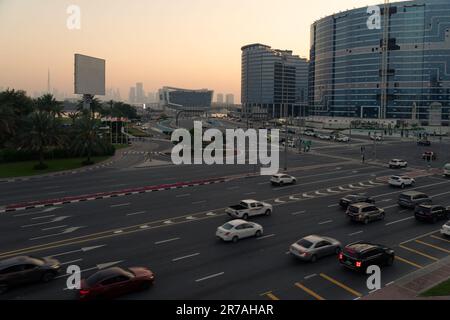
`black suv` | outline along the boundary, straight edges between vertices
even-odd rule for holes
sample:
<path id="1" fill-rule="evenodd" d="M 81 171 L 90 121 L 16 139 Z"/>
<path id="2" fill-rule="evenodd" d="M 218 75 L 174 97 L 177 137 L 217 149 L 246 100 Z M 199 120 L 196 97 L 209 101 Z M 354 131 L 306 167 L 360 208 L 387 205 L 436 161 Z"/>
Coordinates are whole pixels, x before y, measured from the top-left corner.
<path id="1" fill-rule="evenodd" d="M 442 219 L 448 219 L 450 215 L 450 207 L 446 207 L 439 205 L 431 205 L 424 204 L 417 206 L 415 209 L 415 216 L 416 220 L 423 221 L 427 221 L 435 223 L 439 220 Z"/>
<path id="2" fill-rule="evenodd" d="M 348 268 L 362 272 L 366 272 L 367 268 L 372 265 L 383 266 L 390 266 L 393 264 L 395 256 L 394 250 L 385 246 L 366 242 L 358 242 L 346 246 L 339 255 L 339 260 L 342 265 Z"/>
<path id="3" fill-rule="evenodd" d="M 375 200 L 365 195 L 348 195 L 339 200 L 341 201 L 339 203 L 339 204 L 342 208 L 347 209 L 349 205 L 359 203 L 365 202 L 367 203 L 374 204 L 375 202 Z"/>
<path id="4" fill-rule="evenodd" d="M 432 203 L 432 199 L 427 195 L 421 192 L 415 191 L 407 191 L 399 195 L 398 202 L 399 206 L 402 207 L 413 209 L 418 205 L 425 204 L 430 204 Z"/>

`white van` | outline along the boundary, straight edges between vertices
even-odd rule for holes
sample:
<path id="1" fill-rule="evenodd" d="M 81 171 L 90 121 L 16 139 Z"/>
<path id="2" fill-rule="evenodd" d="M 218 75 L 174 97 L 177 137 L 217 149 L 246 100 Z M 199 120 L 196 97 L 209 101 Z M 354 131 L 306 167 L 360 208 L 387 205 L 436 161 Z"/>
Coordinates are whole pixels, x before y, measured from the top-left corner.
<path id="1" fill-rule="evenodd" d="M 449 177 L 450 177 L 450 163 L 447 163 L 444 167 L 444 176 Z"/>

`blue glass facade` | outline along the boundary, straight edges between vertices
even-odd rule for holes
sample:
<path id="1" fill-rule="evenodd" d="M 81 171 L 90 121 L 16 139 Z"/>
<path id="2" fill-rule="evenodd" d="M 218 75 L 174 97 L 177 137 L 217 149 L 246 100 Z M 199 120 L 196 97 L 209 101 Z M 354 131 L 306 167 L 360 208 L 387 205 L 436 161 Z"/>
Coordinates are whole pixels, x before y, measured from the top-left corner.
<path id="1" fill-rule="evenodd" d="M 159 90 L 159 96 L 160 104 L 167 107 L 174 109 L 186 110 L 191 109 L 210 109 L 214 91 L 205 89 L 199 90 L 194 90 L 175 88 L 169 87 L 165 87 Z"/>
<path id="2" fill-rule="evenodd" d="M 309 80 L 309 93 L 310 115 L 340 117 L 383 118 L 405 120 L 417 120 L 425 124 L 448 125 L 450 104 L 450 0 L 417 0 L 391 3 L 389 9 L 385 10 L 384 5 L 379 5 L 381 28 L 369 29 L 367 22 L 374 12 L 368 13 L 368 7 L 351 10 L 323 18 L 311 25 L 311 42 Z M 384 25 L 388 26 L 388 32 L 384 36 Z M 385 12 L 390 14 L 385 24 Z M 387 46 L 383 46 L 383 38 L 387 41 Z M 385 105 L 384 113 L 379 110 Z M 387 49 L 384 55 L 383 47 Z"/>

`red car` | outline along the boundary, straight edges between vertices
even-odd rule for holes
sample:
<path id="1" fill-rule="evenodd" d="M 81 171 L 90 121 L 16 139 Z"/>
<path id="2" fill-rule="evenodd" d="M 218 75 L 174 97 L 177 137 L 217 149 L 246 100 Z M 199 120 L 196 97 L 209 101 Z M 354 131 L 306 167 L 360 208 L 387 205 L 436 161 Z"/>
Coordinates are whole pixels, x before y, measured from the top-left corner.
<path id="1" fill-rule="evenodd" d="M 114 267 L 99 271 L 92 275 L 88 278 L 81 281 L 81 287 L 79 291 L 79 297 L 81 300 L 102 299 L 112 299 L 128 293 L 144 290 L 149 288 L 154 283 L 154 273 L 148 269 L 143 267 L 135 267 L 124 269 L 118 267 Z"/>

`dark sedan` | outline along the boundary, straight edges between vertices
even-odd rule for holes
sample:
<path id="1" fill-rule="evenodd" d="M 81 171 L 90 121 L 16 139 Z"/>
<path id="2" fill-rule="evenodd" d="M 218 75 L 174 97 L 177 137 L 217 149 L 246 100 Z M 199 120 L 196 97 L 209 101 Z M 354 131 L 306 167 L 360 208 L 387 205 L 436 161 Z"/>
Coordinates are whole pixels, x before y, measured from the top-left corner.
<path id="1" fill-rule="evenodd" d="M 79 297 L 81 300 L 104 299 L 111 299 L 130 293 L 147 289 L 154 283 L 154 273 L 148 269 L 143 267 L 133 267 L 125 269 L 117 267 L 114 267 L 103 270 L 97 272 L 88 278 L 81 281 L 81 287 L 79 291 Z"/>
<path id="2" fill-rule="evenodd" d="M 57 275 L 60 269 L 60 264 L 58 260 L 47 258 L 39 258 L 27 256 L 19 256 L 0 261 L 0 294 L 5 293 L 8 289 L 22 285 L 37 282 L 49 282 Z"/>
<path id="3" fill-rule="evenodd" d="M 339 262 L 344 266 L 351 269 L 362 272 L 365 272 L 369 266 L 373 265 L 382 266 L 391 266 L 394 262 L 395 255 L 394 250 L 383 245 L 369 243 L 367 242 L 359 242 L 347 245 L 339 255 Z"/>
<path id="4" fill-rule="evenodd" d="M 375 200 L 365 195 L 348 195 L 341 199 L 340 200 L 339 204 L 342 208 L 347 209 L 348 206 L 352 204 L 360 203 L 364 202 L 374 204 L 375 202 Z"/>

